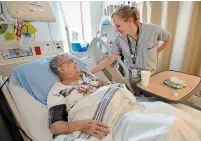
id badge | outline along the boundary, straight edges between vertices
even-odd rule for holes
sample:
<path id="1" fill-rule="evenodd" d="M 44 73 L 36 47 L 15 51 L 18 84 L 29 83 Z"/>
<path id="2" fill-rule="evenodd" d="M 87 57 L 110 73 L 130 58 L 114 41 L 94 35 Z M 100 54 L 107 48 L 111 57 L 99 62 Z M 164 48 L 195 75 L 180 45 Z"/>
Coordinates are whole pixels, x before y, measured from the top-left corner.
<path id="1" fill-rule="evenodd" d="M 138 77 L 137 70 L 138 69 L 132 69 L 131 71 L 132 77 Z"/>

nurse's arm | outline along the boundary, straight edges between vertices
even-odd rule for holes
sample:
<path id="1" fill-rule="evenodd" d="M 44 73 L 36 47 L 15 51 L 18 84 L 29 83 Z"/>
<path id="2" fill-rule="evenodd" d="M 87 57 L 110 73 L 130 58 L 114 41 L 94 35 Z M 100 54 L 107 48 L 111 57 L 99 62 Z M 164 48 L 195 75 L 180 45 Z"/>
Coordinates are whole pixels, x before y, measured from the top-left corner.
<path id="1" fill-rule="evenodd" d="M 108 67 L 117 59 L 118 55 L 110 53 L 110 55 L 98 65 L 94 68 L 91 70 L 90 71 L 91 73 L 95 73 L 101 71 L 106 68 Z"/>
<path id="2" fill-rule="evenodd" d="M 172 41 L 172 36 L 170 34 L 168 40 L 164 41 L 162 45 L 157 49 L 157 53 L 159 53 L 165 49 L 169 44 L 170 46 L 170 44 Z"/>

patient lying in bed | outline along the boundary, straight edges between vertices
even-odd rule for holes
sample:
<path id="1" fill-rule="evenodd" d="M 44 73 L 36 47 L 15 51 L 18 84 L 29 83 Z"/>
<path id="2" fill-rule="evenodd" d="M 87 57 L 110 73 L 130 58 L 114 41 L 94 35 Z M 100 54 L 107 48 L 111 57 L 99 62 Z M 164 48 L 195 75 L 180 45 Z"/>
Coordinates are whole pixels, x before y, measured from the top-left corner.
<path id="1" fill-rule="evenodd" d="M 60 135 L 55 138 L 55 141 L 76 140 L 76 139 L 95 140 L 111 141 L 112 140 L 116 141 L 139 140 L 163 140 L 167 139 L 180 141 L 189 139 L 198 140 L 201 138 L 200 133 L 201 126 L 196 124 L 197 122 L 201 122 L 201 120 L 195 117 L 193 118 L 179 110 L 167 104 L 161 102 L 149 103 L 136 103 L 135 97 L 133 95 L 123 84 L 111 84 L 94 77 L 93 75 L 83 71 L 79 71 L 71 57 L 67 54 L 62 54 L 55 57 L 50 63 L 52 70 L 60 76 L 61 82 L 57 83 L 50 91 L 48 97 L 49 117 L 50 129 L 54 135 Z M 182 129 L 188 130 L 190 137 L 183 133 Z"/>
<path id="2" fill-rule="evenodd" d="M 55 73 L 61 78 L 61 82 L 56 83 L 50 91 L 48 97 L 47 105 L 48 105 L 50 116 L 49 115 L 50 128 L 53 134 L 72 133 L 74 131 L 83 131 L 82 134 L 75 134 L 80 136 L 85 134 L 90 136 L 83 138 L 88 138 L 91 136 L 102 138 L 108 134 L 108 126 L 112 126 L 115 122 L 111 120 L 113 117 L 115 121 L 121 113 L 131 110 L 135 103 L 135 99 L 132 94 L 126 89 L 125 85 L 119 84 L 113 84 L 105 82 L 91 74 L 85 71 L 78 71 L 77 67 L 70 54 L 61 54 L 51 59 L 50 66 Z M 95 123 L 97 127 L 93 130 L 91 132 L 86 130 L 80 129 L 67 129 L 68 131 L 58 131 L 58 121 L 68 122 L 81 121 L 84 123 L 88 120 L 88 124 Z M 68 127 L 67 123 L 63 123 Z M 110 117 L 110 120 L 106 118 Z M 73 124 L 70 128 L 72 128 Z"/>

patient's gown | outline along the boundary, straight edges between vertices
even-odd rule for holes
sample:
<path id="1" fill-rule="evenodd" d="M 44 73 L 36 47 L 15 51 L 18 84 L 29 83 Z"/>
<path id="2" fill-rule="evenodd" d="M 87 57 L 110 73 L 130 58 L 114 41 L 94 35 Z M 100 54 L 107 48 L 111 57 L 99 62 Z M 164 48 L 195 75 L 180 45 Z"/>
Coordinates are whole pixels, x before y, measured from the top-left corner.
<path id="1" fill-rule="evenodd" d="M 47 100 L 47 104 L 48 108 L 50 108 L 56 105 L 62 104 L 66 104 L 66 99 L 67 101 L 68 99 L 67 106 L 68 111 L 78 102 L 86 96 L 94 92 L 99 88 L 102 86 L 104 86 L 110 84 L 110 82 L 106 82 L 96 77 L 90 73 L 89 72 L 81 71 L 80 79 L 78 82 L 72 83 L 68 85 L 65 85 L 60 82 L 58 82 L 53 86 L 49 92 Z"/>

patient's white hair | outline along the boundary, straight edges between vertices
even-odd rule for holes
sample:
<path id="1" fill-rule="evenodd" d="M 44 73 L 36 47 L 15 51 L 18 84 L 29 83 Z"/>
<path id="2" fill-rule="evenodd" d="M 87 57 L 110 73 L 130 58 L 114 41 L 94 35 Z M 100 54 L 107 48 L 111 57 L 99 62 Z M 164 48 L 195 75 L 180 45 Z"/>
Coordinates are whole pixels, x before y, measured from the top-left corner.
<path id="1" fill-rule="evenodd" d="M 67 53 L 61 53 L 53 57 L 51 61 L 50 62 L 50 67 L 54 73 L 55 72 L 58 76 L 59 75 L 58 72 L 57 67 L 61 64 L 61 60 L 59 60 L 63 57 L 64 57 L 68 60 L 72 59 L 73 58 L 71 54 Z"/>

